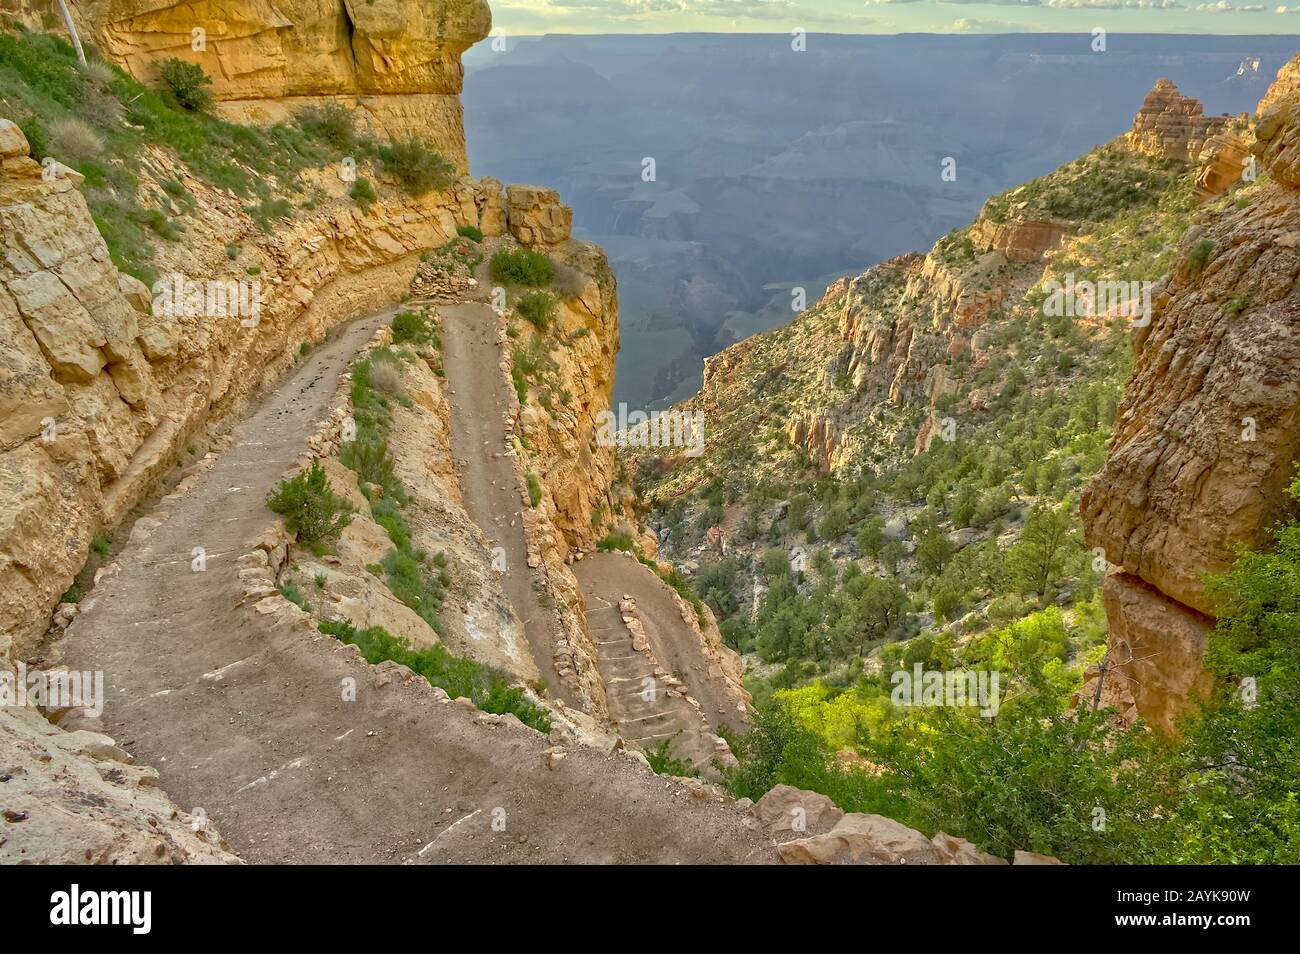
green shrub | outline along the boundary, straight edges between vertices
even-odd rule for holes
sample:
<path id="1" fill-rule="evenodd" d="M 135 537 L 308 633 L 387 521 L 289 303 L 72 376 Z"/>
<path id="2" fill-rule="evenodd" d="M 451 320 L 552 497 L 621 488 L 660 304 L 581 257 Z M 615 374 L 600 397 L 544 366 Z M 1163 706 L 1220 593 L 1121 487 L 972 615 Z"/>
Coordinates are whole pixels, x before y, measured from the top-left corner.
<path id="1" fill-rule="evenodd" d="M 317 460 L 309 469 L 283 481 L 267 495 L 267 505 L 274 512 L 284 517 L 286 528 L 305 544 L 318 543 L 336 539 L 352 520 L 351 507 L 345 499 L 333 493 L 328 475 Z"/>
<path id="2" fill-rule="evenodd" d="M 620 551 L 624 552 L 631 551 L 635 545 L 634 540 L 628 534 L 614 532 L 607 535 L 597 542 L 597 549 L 603 551 Z"/>
<path id="3" fill-rule="evenodd" d="M 377 193 L 369 180 L 363 177 L 358 177 L 355 181 L 349 192 L 350 197 L 360 205 L 365 208 L 377 200 Z"/>
<path id="4" fill-rule="evenodd" d="M 50 142 L 49 135 L 39 118 L 33 115 L 18 123 L 30 146 L 31 155 L 38 160 L 50 155 Z"/>
<path id="5" fill-rule="evenodd" d="M 550 326 L 556 306 L 556 299 L 547 292 L 539 291 L 526 293 L 516 304 L 516 309 L 522 317 L 540 331 L 545 332 Z"/>
<path id="6" fill-rule="evenodd" d="M 499 714 L 514 714 L 520 721 L 542 733 L 550 732 L 551 722 L 546 710 L 529 700 L 521 689 L 510 686 L 504 674 L 490 667 L 453 655 L 440 645 L 413 650 L 407 639 L 393 635 L 380 627 L 359 630 L 345 621 L 327 621 L 319 624 L 320 631 L 337 638 L 344 643 L 357 646 L 366 660 L 372 665 L 391 660 L 409 668 L 427 680 L 431 685 L 442 688 L 451 696 L 469 698 L 482 711 Z"/>
<path id="7" fill-rule="evenodd" d="M 396 178 L 408 193 L 417 196 L 448 186 L 455 179 L 455 168 L 446 158 L 431 149 L 422 141 L 414 137 L 379 148 L 379 155 L 385 170 Z"/>
<path id="8" fill-rule="evenodd" d="M 95 534 L 90 544 L 91 551 L 101 556 L 106 555 L 110 549 L 110 542 L 108 537 L 102 532 Z"/>
<path id="9" fill-rule="evenodd" d="M 548 257 L 534 250 L 526 249 L 497 252 L 491 259 L 490 273 L 493 280 L 500 283 L 536 287 L 548 286 L 555 278 L 555 266 Z"/>
<path id="10" fill-rule="evenodd" d="M 1209 240 L 1201 240 L 1194 245 L 1187 257 L 1187 265 L 1192 274 L 1199 274 L 1204 268 L 1214 247 L 1214 243 Z"/>
<path id="11" fill-rule="evenodd" d="M 341 152 L 346 152 L 353 149 L 357 143 L 354 112 L 337 103 L 330 103 L 318 106 L 309 106 L 299 111 L 296 117 L 298 125 L 309 135 L 321 142 Z"/>
<path id="12" fill-rule="evenodd" d="M 391 323 L 394 343 L 433 344 L 437 347 L 438 337 L 438 323 L 426 309 L 419 312 L 402 311 L 395 315 Z"/>
<path id="13" fill-rule="evenodd" d="M 467 225 L 462 225 L 457 228 L 457 234 L 463 237 L 467 238 L 476 243 L 481 243 L 484 238 L 483 232 L 478 227 Z"/>
<path id="14" fill-rule="evenodd" d="M 656 774 L 683 777 L 695 777 L 699 774 L 698 770 L 691 768 L 689 764 L 671 755 L 670 750 L 671 743 L 676 736 L 662 740 L 658 746 L 652 749 L 647 749 L 643 752 L 652 769 Z"/>
<path id="15" fill-rule="evenodd" d="M 297 586 L 293 581 L 287 581 L 279 587 L 280 594 L 287 600 L 307 612 L 311 612 L 311 607 L 307 602 L 305 597 Z"/>
<path id="16" fill-rule="evenodd" d="M 537 507 L 542 499 L 543 493 L 539 478 L 536 474 L 531 471 L 527 473 L 526 478 L 531 505 L 533 507 Z"/>
<path id="17" fill-rule="evenodd" d="M 192 112 L 203 112 L 211 106 L 213 100 L 210 88 L 212 81 L 199 65 L 173 57 L 162 61 L 158 66 L 158 74 L 165 87 L 180 107 Z"/>
<path id="18" fill-rule="evenodd" d="M 341 449 L 340 460 L 344 465 L 355 472 L 360 479 L 386 488 L 395 483 L 395 463 L 386 444 L 380 441 L 359 439 L 347 443 Z"/>

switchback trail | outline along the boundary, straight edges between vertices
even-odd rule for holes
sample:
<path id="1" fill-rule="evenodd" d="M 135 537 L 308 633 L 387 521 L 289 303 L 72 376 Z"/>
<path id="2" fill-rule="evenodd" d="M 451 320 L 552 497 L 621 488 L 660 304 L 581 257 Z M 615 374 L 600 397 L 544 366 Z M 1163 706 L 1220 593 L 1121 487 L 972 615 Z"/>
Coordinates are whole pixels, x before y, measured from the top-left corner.
<path id="1" fill-rule="evenodd" d="M 499 321 L 488 304 L 474 302 L 437 307 L 443 318 L 442 355 L 451 412 L 451 439 L 467 513 L 495 546 L 504 550 L 505 564 L 502 585 L 524 629 L 532 657 L 547 684 L 547 692 L 580 709 L 579 700 L 559 677 L 554 658 L 560 633 L 555 613 L 539 597 L 540 574 L 528 566 L 521 500 L 513 452 L 506 442 L 506 418 L 510 404 L 508 386 L 498 367 L 503 355 L 498 340 Z"/>
<path id="2" fill-rule="evenodd" d="M 587 617 L 606 683 L 611 715 L 623 739 L 640 748 L 654 748 L 669 738 L 671 753 L 698 766 L 705 765 L 717 753 L 702 732 L 706 728 L 715 734 L 722 724 L 741 731 L 749 722 L 717 663 L 707 657 L 698 633 L 684 621 L 668 586 L 650 569 L 628 555 L 597 552 L 586 557 L 574 567 L 587 603 Z M 656 662 L 684 683 L 701 708 L 697 710 L 686 700 L 666 694 L 660 686 L 647 695 L 643 680 L 654 671 L 649 659 L 635 649 L 618 607 L 623 596 L 632 596 Z"/>
<path id="3" fill-rule="evenodd" d="M 242 593 L 235 562 L 274 520 L 264 503 L 267 492 L 305 449 L 305 441 L 328 407 L 340 374 L 386 316 L 377 315 L 341 328 L 265 395 L 258 411 L 233 429 L 233 443 L 182 497 L 149 516 L 163 521 L 149 533 L 137 533 L 118 556 L 116 573 L 105 576 L 83 603 L 60 648 L 65 665 L 105 672 L 104 730 L 141 762 L 159 770 L 161 785 L 178 806 L 210 816 L 235 851 L 252 862 L 357 863 L 398 862 L 726 862 L 774 860 L 770 841 L 748 827 L 733 804 L 693 797 L 689 789 L 627 758 L 573 745 L 557 759 L 545 737 L 516 723 L 436 699 L 427 681 L 392 663 L 371 667 L 337 640 L 237 605 Z M 205 572 L 191 571 L 192 550 L 201 545 L 208 552 Z M 355 680 L 355 701 L 343 701 L 348 680 Z"/>

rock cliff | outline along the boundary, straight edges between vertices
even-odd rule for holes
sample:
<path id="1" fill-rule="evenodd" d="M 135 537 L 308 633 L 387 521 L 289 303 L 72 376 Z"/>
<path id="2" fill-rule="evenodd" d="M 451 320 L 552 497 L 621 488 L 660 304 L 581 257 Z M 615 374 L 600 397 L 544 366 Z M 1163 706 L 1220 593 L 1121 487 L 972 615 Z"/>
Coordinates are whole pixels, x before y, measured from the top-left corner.
<path id="1" fill-rule="evenodd" d="M 356 110 L 360 125 L 385 138 L 421 137 L 467 172 L 460 98 L 463 81 L 460 54 L 489 33 L 492 18 L 486 0 L 207 0 L 180 3 L 170 0 L 74 0 L 73 5 L 87 40 L 141 81 L 153 82 L 156 62 L 173 56 L 199 64 L 213 80 L 213 93 L 222 114 L 237 122 L 282 121 L 304 105 L 336 101 Z"/>
<path id="2" fill-rule="evenodd" d="M 1300 94 L 1274 89 L 1265 98 L 1251 151 L 1271 177 L 1247 204 L 1227 205 L 1204 217 L 1182 240 L 1177 263 L 1155 300 L 1151 325 L 1135 329 L 1135 367 L 1118 414 L 1108 460 L 1083 496 L 1081 508 L 1090 546 L 1101 548 L 1111 568 L 1104 591 L 1111 633 L 1103 695 L 1126 715 L 1169 729 L 1189 700 L 1206 685 L 1200 662 L 1215 611 L 1202 580 L 1229 568 L 1238 548 L 1262 545 L 1285 506 L 1283 491 L 1300 455 L 1300 266 Z M 1278 83 L 1294 86 L 1289 66 Z"/>

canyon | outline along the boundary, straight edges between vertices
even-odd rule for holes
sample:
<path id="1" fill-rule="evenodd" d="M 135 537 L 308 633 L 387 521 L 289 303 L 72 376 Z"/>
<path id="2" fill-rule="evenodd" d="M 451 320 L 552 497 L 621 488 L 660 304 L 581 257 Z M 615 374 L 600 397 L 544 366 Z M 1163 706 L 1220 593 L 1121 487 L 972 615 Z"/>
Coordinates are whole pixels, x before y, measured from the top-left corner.
<path id="1" fill-rule="evenodd" d="M 296 139 L 295 190 L 250 201 L 179 150 L 143 140 L 131 166 L 141 204 L 165 223 L 147 249 L 152 289 L 102 216 L 103 171 L 47 153 L 26 114 L 0 122 L 0 663 L 105 674 L 104 707 L 0 707 L 0 860 L 12 863 L 533 863 L 1060 864 L 1029 838 L 994 851 L 930 825 L 933 834 L 770 777 L 751 800 L 733 788 L 753 760 L 745 734 L 771 731 L 753 676 L 773 668 L 735 638 L 717 593 L 692 584 L 712 558 L 752 551 L 724 479 L 853 483 L 934 461 L 957 431 L 970 438 L 1067 378 L 1086 388 L 1123 385 L 1107 447 L 1085 445 L 1054 485 L 1016 487 L 1027 512 L 1064 487 L 1086 551 L 1099 554 L 1106 643 L 1077 694 L 1111 707 L 1118 721 L 1168 733 L 1214 685 L 1203 661 L 1216 610 L 1205 585 L 1295 511 L 1285 492 L 1300 454 L 1300 252 L 1300 55 L 1281 69 L 1253 115 L 1209 117 L 1169 79 L 1156 81 L 1128 131 L 1041 178 L 987 198 L 969 227 L 826 285 L 825 295 L 791 322 L 705 358 L 701 391 L 677 408 L 708 420 L 708 452 L 616 447 L 601 436 L 623 340 L 618 285 L 606 251 L 574 234 L 575 211 L 553 187 L 470 176 L 461 101 L 463 52 L 490 33 L 492 15 L 483 0 L 176 4 L 153 0 L 86 0 L 72 6 L 95 66 L 76 82 L 89 99 L 154 82 L 159 62 L 178 56 L 212 77 L 214 123 L 228 142 L 341 109 L 356 119 L 355 155 L 313 152 Z M 1122 258 L 1151 289 L 1151 315 L 1084 312 L 1065 330 L 1027 323 L 1044 285 Z M 319 478 L 340 521 L 333 536 L 312 540 L 276 500 Z M 925 503 L 911 489 L 880 520 L 905 562 L 921 565 Z M 952 547 L 1016 547 L 1033 517 L 1006 507 L 1006 524 L 934 528 Z M 437 185 L 413 190 L 383 150 L 401 142 L 443 157 L 450 171 Z M 167 308 L 159 289 L 214 282 L 243 310 Z M 701 539 L 684 555 L 663 514 L 712 490 L 725 502 L 690 513 Z M 1024 341 L 1057 349 L 1036 359 L 1037 380 L 1014 380 L 1012 351 Z M 972 615 L 944 619 L 937 607 L 919 623 L 960 644 Z M 6 0 L 8 22 L 38 29 L 44 21 L 34 0 Z M 793 493 L 772 505 L 775 543 L 815 543 L 775 529 L 796 504 Z M 828 528 L 823 558 L 836 568 L 858 555 Z M 1032 593 L 1081 621 L 1070 588 Z M 843 747 L 835 758 L 871 777 L 888 770 Z M 883 672 L 883 646 L 872 647 L 849 673 Z M 907 653 L 920 629 L 886 640 Z"/>

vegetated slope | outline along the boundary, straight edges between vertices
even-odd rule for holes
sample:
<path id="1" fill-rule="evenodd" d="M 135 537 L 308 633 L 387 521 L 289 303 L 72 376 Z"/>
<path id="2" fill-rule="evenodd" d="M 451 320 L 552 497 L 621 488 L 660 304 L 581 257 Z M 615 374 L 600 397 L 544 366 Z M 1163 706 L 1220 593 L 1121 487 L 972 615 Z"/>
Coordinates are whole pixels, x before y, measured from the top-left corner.
<path id="1" fill-rule="evenodd" d="M 1204 204 L 1207 170 L 1185 160 L 1204 148 L 1207 162 L 1224 163 L 1226 127 L 1192 122 L 1175 89 L 1163 83 L 1147 99 L 1159 135 L 1122 137 L 1041 179 L 990 200 L 976 224 L 942 238 L 927 256 L 903 256 L 833 288 L 819 304 L 789 326 L 739 344 L 707 362 L 704 390 L 682 408 L 706 413 L 708 449 L 700 460 L 665 451 L 637 451 L 633 462 L 661 539 L 723 621 L 723 633 L 746 654 L 759 711 L 755 733 L 736 746 L 743 768 L 731 778 L 734 791 L 753 796 L 779 781 L 825 791 L 846 807 L 880 811 L 926 830 L 941 826 L 998 853 L 1014 842 L 1076 861 L 1295 859 L 1296 839 L 1285 795 L 1289 774 L 1261 740 L 1287 745 L 1297 728 L 1276 707 L 1249 731 L 1258 746 L 1247 785 L 1234 794 L 1215 762 L 1236 711 L 1231 704 L 1191 717 L 1185 744 L 1118 727 L 1084 674 L 1103 659 L 1108 623 L 1098 588 L 1113 552 L 1086 549 L 1077 513 L 1081 486 L 1104 462 L 1122 386 L 1131 366 L 1130 329 L 1143 341 L 1148 313 L 1128 308 L 1129 286 L 1099 309 L 1062 290 L 1086 281 L 1156 282 L 1150 297 L 1160 329 L 1178 318 L 1162 297 L 1178 275 L 1197 274 L 1209 258 L 1197 240 L 1224 222 L 1253 221 L 1275 277 L 1254 291 L 1267 317 L 1295 320 L 1294 255 L 1284 240 L 1293 196 L 1280 186 L 1292 147 L 1277 118 L 1260 121 L 1260 138 L 1270 141 L 1254 182 L 1228 161 L 1217 183 L 1229 192 Z M 998 671 L 1004 702 L 994 720 L 960 707 L 900 707 L 890 702 L 892 671 L 929 668 Z M 1231 809 L 1235 798 L 1251 818 L 1231 839 L 1214 840 L 1208 816 Z M 1213 313 L 1238 315 L 1251 305 L 1241 289 L 1224 298 L 1215 280 Z M 1215 355 L 1202 349 L 1179 360 L 1203 365 Z M 1241 641 L 1217 671 L 1238 668 Z M 1240 599 L 1224 618 L 1252 618 Z M 1275 471 L 1290 471 L 1284 447 L 1274 455 Z M 1141 420 L 1142 406 L 1131 403 L 1125 421 Z"/>

